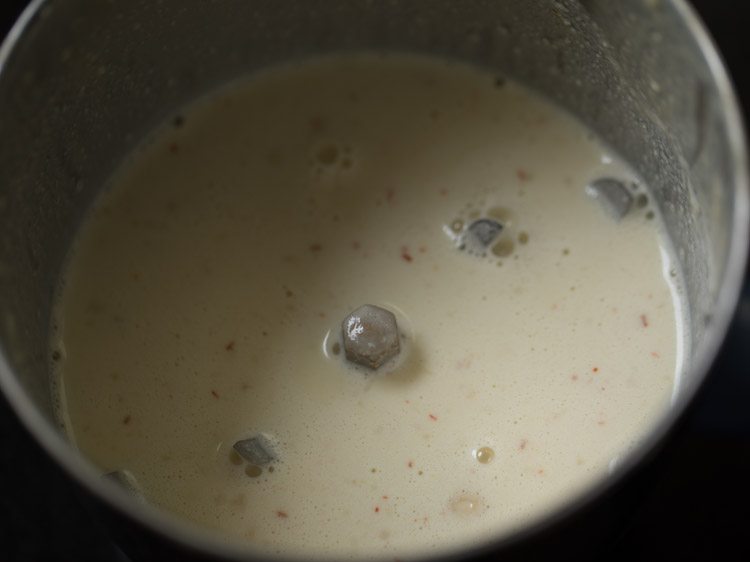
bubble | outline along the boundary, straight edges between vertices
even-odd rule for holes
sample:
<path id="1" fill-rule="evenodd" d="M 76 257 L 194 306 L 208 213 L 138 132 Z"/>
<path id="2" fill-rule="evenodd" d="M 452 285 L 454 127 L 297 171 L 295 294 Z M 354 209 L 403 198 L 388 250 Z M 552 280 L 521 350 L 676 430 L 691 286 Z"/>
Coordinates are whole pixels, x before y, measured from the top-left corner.
<path id="1" fill-rule="evenodd" d="M 474 455 L 477 461 L 484 464 L 491 462 L 495 455 L 494 450 L 489 447 L 481 447 L 474 452 Z"/>
<path id="2" fill-rule="evenodd" d="M 246 475 L 252 478 L 256 478 L 260 476 L 262 474 L 262 470 L 259 466 L 255 465 L 248 465 L 245 470 Z"/>
<path id="3" fill-rule="evenodd" d="M 463 220 L 459 219 L 455 219 L 451 224 L 451 228 L 455 233 L 459 233 L 463 230 L 464 224 Z"/>
<path id="4" fill-rule="evenodd" d="M 513 253 L 514 249 L 514 243 L 512 239 L 508 238 L 501 238 L 492 248 L 492 253 L 496 256 L 501 257 L 505 257 L 509 256 Z"/>
<path id="5" fill-rule="evenodd" d="M 486 214 L 490 217 L 498 219 L 502 223 L 507 227 L 511 225 L 514 221 L 514 215 L 513 211 L 505 207 L 500 206 L 496 206 L 488 209 Z"/>
<path id="6" fill-rule="evenodd" d="M 477 495 L 462 493 L 452 498 L 449 503 L 451 511 L 460 515 L 477 515 L 483 510 L 483 503 L 482 498 Z"/>

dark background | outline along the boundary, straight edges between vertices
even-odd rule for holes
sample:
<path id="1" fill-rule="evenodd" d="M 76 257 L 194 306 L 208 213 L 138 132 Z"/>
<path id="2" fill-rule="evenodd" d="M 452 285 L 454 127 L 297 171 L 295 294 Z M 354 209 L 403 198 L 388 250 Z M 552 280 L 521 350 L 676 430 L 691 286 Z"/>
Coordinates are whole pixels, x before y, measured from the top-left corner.
<path id="1" fill-rule="evenodd" d="M 653 482 L 626 530 L 604 558 L 608 560 L 650 560 L 654 559 L 750 561 L 750 357 L 750 283 L 746 274 L 745 290 L 732 329 L 705 388 L 676 434 L 649 468 Z M 80 504 L 70 484 L 19 424 L 4 398 L 0 395 L 0 562 L 19 562 L 50 560 L 99 560 L 106 562 L 122 559 L 102 528 Z M 716 40 L 729 68 L 741 99 L 745 115 L 750 115 L 750 44 L 748 37 L 750 18 L 741 15 L 742 0 L 694 0 L 694 4 Z M 0 38 L 5 35 L 26 2 L 14 0 L 0 0 Z"/>

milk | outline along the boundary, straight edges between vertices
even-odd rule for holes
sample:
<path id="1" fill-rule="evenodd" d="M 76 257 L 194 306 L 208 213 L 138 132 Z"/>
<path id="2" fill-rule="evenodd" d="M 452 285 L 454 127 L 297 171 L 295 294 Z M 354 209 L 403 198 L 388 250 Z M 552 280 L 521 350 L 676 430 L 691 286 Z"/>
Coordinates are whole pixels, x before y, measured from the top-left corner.
<path id="1" fill-rule="evenodd" d="M 90 214 L 73 249 L 59 294 L 52 351 L 63 424 L 75 445 L 103 471 L 128 470 L 149 503 L 264 553 L 316 557 L 407 557 L 463 548 L 505 535 L 544 516 L 601 480 L 644 436 L 668 406 L 681 361 L 682 311 L 668 245 L 645 190 L 631 170 L 570 116 L 521 87 L 475 68 L 416 56 L 343 55 L 275 67 L 200 99 L 158 130 L 125 161 Z M 404 346 L 393 368 L 373 372 L 347 365 L 340 348 L 342 319 L 362 304 L 378 305 L 396 314 Z M 603 175 L 622 179 L 637 199 L 633 209 L 618 223 L 584 192 L 588 182 Z M 463 228 L 483 216 L 503 223 L 501 239 L 483 254 L 459 249 Z M 257 433 L 270 435 L 279 460 L 257 468 L 232 452 L 232 443 Z"/>

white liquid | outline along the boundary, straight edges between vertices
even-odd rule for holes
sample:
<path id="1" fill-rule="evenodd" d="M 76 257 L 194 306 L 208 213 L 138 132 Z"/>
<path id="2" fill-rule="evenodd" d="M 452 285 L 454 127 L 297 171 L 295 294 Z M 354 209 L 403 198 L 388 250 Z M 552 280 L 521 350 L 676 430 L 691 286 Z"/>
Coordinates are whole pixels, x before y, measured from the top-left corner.
<path id="1" fill-rule="evenodd" d="M 571 118 L 513 83 L 497 87 L 492 76 L 468 67 L 413 57 L 348 56 L 279 67 L 216 94 L 191 108 L 181 128 L 166 127 L 126 163 L 91 215 L 72 254 L 57 314 L 60 386 L 66 427 L 80 449 L 105 471 L 127 469 L 134 475 L 149 502 L 263 550 L 301 556 L 409 556 L 474 545 L 511 531 L 552 510 L 601 479 L 611 463 L 635 445 L 668 406 L 678 361 L 679 322 L 656 221 L 637 208 L 617 224 L 583 193 L 586 182 L 603 175 L 629 179 L 633 175 Z M 395 373 L 366 376 L 348 368 L 332 351 L 343 317 L 365 302 L 396 311 L 409 353 Z M 474 257 L 455 248 L 451 226 L 490 213 L 502 217 L 507 257 Z M 254 479 L 230 460 L 231 444 L 262 430 L 278 440 L 281 460 Z M 483 446 L 495 453 L 487 463 L 475 458 Z"/>

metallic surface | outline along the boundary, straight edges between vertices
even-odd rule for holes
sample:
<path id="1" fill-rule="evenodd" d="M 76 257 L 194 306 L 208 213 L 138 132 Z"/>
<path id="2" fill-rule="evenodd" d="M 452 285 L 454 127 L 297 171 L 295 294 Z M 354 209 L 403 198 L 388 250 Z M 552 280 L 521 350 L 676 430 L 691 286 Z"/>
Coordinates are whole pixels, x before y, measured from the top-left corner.
<path id="1" fill-rule="evenodd" d="M 514 0 L 337 0 L 306 2 L 283 0 L 179 0 L 149 1 L 37 0 L 24 13 L 0 49 L 0 132 L 5 140 L 0 150 L 0 385 L 21 419 L 47 450 L 83 487 L 132 519 L 198 551 L 241 556 L 202 533 L 136 502 L 101 481 L 99 473 L 68 444 L 54 417 L 54 397 L 50 394 L 48 345 L 50 311 L 61 266 L 83 214 L 118 163 L 150 129 L 183 104 L 216 85 L 269 64 L 309 54 L 364 49 L 429 53 L 472 62 L 527 83 L 575 114 L 635 167 L 652 189 L 666 221 L 684 277 L 689 310 L 686 368 L 671 410 L 644 443 L 602 487 L 539 526 L 490 547 L 533 538 L 538 531 L 573 512 L 623 476 L 655 446 L 689 402 L 708 371 L 726 331 L 739 293 L 748 242 L 748 187 L 746 149 L 737 103 L 719 57 L 691 9 L 682 0 L 582 1 Z"/>

